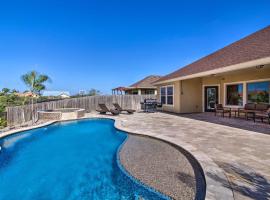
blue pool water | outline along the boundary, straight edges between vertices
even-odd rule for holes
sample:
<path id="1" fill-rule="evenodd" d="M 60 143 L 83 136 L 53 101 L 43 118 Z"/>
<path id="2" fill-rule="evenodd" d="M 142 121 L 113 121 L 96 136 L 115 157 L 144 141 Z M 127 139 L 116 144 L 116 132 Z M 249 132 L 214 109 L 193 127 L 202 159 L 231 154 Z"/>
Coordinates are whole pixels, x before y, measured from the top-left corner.
<path id="1" fill-rule="evenodd" d="M 160 195 L 147 189 L 141 185 L 136 183 L 121 170 L 117 164 L 117 151 L 119 147 L 127 137 L 125 133 L 115 129 L 112 120 L 86 120 L 67 122 L 54 124 L 49 126 L 20 133 L 15 135 L 0 139 L 0 145 L 2 149 L 0 153 L 0 200 L 44 200 L 50 199 L 57 200 L 80 199 L 88 199 L 92 200 L 101 199 L 107 200 L 114 199 L 141 199 L 139 197 L 146 199 L 163 199 Z"/>

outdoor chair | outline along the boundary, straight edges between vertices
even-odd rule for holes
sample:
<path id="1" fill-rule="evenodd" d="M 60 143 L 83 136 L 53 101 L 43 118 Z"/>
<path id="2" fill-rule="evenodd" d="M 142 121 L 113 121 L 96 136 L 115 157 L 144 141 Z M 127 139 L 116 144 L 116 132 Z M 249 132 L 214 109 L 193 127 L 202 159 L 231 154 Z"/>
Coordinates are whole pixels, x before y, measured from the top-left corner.
<path id="1" fill-rule="evenodd" d="M 256 111 L 258 111 L 261 112 L 259 111 L 266 112 L 270 106 L 268 105 L 270 104 L 264 103 L 260 103 L 256 104 Z"/>
<path id="2" fill-rule="evenodd" d="M 241 113 L 243 113 L 245 116 L 246 119 L 248 117 L 248 113 L 250 113 L 255 112 L 256 108 L 256 104 L 254 103 L 248 103 L 246 104 L 245 104 L 244 108 L 239 108 L 238 111 L 238 116 L 239 118 Z"/>
<path id="3" fill-rule="evenodd" d="M 224 106 L 221 104 L 216 104 L 215 107 L 215 115 L 216 117 L 218 113 L 222 114 L 223 118 L 225 115 L 225 113 L 229 113 L 229 117 L 231 117 L 231 108 L 222 107 Z"/>
<path id="4" fill-rule="evenodd" d="M 124 109 L 117 103 L 113 103 L 114 106 L 116 110 L 117 110 L 121 112 L 128 112 L 126 113 L 132 114 L 136 111 L 132 109 Z"/>
<path id="5" fill-rule="evenodd" d="M 270 107 L 267 109 L 269 110 L 258 112 L 255 113 L 255 118 L 261 119 L 262 123 L 264 120 L 264 119 L 268 119 L 268 123 L 270 124 Z"/>
<path id="6" fill-rule="evenodd" d="M 269 104 L 263 103 L 256 103 L 258 104 L 252 103 L 249 103 L 245 104 L 244 108 L 239 108 L 238 111 L 238 118 L 242 112 L 243 113 L 245 114 L 245 118 L 248 119 L 250 118 L 250 115 L 253 119 L 255 123 L 255 118 L 259 118 L 257 117 L 262 116 L 262 119 L 265 114 L 267 118 L 267 111 L 269 107 Z"/>
<path id="7" fill-rule="evenodd" d="M 106 105 L 104 104 L 98 104 L 100 108 L 100 109 L 95 110 L 101 114 L 106 114 L 108 112 L 113 114 L 114 115 L 119 115 L 120 113 L 120 111 L 115 109 L 108 109 Z"/>

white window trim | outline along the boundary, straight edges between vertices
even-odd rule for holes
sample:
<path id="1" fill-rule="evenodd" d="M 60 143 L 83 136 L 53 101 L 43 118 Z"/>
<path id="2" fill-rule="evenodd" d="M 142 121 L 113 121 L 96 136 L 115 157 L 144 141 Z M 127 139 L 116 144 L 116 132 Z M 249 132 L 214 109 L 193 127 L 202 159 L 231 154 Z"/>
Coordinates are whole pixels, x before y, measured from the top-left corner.
<path id="1" fill-rule="evenodd" d="M 247 102 L 247 84 L 250 83 L 261 82 L 270 81 L 270 78 L 265 78 L 267 79 L 257 79 L 245 81 L 232 82 L 228 82 L 224 83 L 224 89 L 223 87 L 224 93 L 224 95 L 223 102 L 226 107 L 237 108 L 243 108 L 244 106 Z M 236 84 L 243 84 L 243 106 L 239 106 L 229 105 L 226 104 L 227 86 L 228 85 L 233 85 Z"/>
<path id="2" fill-rule="evenodd" d="M 246 103 L 246 97 L 245 99 L 246 93 L 246 84 L 243 82 L 232 82 L 228 83 L 224 83 L 224 99 L 223 97 L 224 105 L 227 107 L 236 108 L 240 108 L 244 107 L 244 106 Z M 227 102 L 227 86 L 232 85 L 236 85 L 238 84 L 242 84 L 243 86 L 243 105 L 239 106 L 241 105 L 228 105 Z"/>
<path id="3" fill-rule="evenodd" d="M 217 86 L 218 88 L 218 103 L 221 103 L 221 99 L 220 88 L 220 84 L 203 84 L 202 87 L 202 109 L 204 113 L 205 111 L 205 87 Z"/>
<path id="4" fill-rule="evenodd" d="M 161 95 L 161 89 L 164 88 L 165 88 L 165 97 L 165 101 L 166 103 L 162 105 L 169 106 L 173 107 L 175 102 L 174 103 L 175 99 L 174 101 L 175 92 L 174 89 L 174 85 L 163 85 L 165 86 L 161 86 L 160 89 L 160 103 L 161 101 L 161 96 L 164 96 L 164 95 Z M 168 95 L 171 96 L 173 97 L 173 104 L 167 104 L 167 89 L 168 87 L 172 87 L 173 89 L 173 95 Z"/>
<path id="5" fill-rule="evenodd" d="M 247 96 L 247 85 L 250 83 L 267 82 L 270 82 L 270 79 L 258 79 L 260 80 L 255 80 L 247 81 L 245 82 L 246 86 L 246 94 L 245 99 L 246 97 L 246 103 L 248 99 Z M 269 102 L 268 102 L 270 105 L 270 99 L 269 97 Z"/>

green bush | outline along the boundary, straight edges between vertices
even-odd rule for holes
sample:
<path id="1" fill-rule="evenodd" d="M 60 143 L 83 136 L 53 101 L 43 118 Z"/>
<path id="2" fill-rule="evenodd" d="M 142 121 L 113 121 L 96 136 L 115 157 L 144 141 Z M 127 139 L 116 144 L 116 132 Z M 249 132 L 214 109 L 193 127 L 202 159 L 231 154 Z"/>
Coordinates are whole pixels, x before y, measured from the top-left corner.
<path id="1" fill-rule="evenodd" d="M 0 129 L 6 127 L 7 125 L 7 121 L 2 118 L 0 118 Z"/>

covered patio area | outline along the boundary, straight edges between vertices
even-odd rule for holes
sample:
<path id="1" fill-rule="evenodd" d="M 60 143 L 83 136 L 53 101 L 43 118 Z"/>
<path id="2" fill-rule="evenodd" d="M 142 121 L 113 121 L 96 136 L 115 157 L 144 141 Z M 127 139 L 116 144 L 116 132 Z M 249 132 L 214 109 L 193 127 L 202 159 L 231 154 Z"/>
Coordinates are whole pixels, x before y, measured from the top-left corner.
<path id="1" fill-rule="evenodd" d="M 215 116 L 214 112 L 205 112 L 201 113 L 197 113 L 181 114 L 176 114 L 182 117 L 208 122 L 215 124 L 223 125 L 227 126 L 255 132 L 262 133 L 270 135 L 270 124 L 266 123 L 268 122 L 266 120 L 263 124 L 260 120 L 256 120 L 255 124 L 252 120 L 247 120 L 242 117 L 238 118 L 233 116 L 230 118 L 226 116 L 225 117 L 219 116 Z"/>

